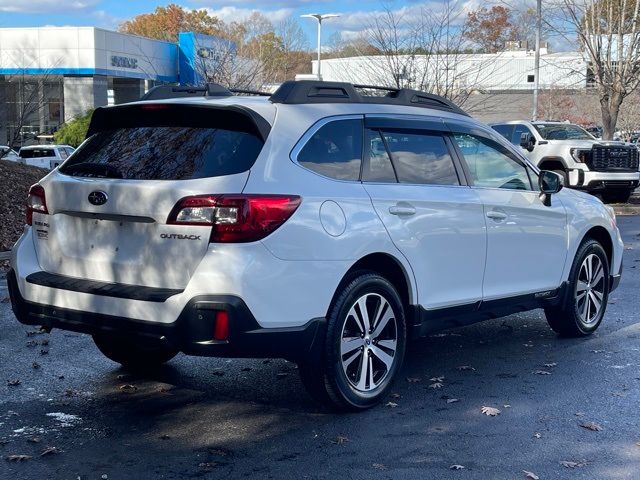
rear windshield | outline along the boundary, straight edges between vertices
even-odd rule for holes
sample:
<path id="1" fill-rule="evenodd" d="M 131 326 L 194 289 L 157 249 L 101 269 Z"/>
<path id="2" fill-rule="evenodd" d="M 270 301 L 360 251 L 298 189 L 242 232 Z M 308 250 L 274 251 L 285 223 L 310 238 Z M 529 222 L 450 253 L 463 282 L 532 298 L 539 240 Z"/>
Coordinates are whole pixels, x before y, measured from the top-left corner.
<path id="1" fill-rule="evenodd" d="M 192 111 L 190 118 L 185 118 L 185 112 L 132 112 L 122 121 L 110 113 L 108 124 L 122 125 L 121 128 L 103 128 L 95 133 L 75 151 L 73 156 L 60 167 L 60 172 L 68 175 L 146 180 L 182 180 L 231 175 L 249 170 L 259 155 L 264 143 L 260 136 L 245 125 L 239 124 L 239 118 L 211 120 L 222 113 L 209 110 L 203 118 L 199 112 Z"/>
<path id="2" fill-rule="evenodd" d="M 29 158 L 50 157 L 56 157 L 54 149 L 21 149 L 19 155 L 22 158 Z"/>

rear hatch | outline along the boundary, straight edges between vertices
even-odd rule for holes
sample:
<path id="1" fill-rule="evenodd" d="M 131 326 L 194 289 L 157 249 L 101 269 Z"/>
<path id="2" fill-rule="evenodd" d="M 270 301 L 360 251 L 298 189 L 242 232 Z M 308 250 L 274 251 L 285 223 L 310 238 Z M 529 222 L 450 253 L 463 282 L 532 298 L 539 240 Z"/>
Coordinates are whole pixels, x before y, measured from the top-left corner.
<path id="1" fill-rule="evenodd" d="M 48 215 L 35 213 L 33 218 L 34 240 L 40 265 L 45 272 L 85 279 L 162 288 L 183 289 L 207 250 L 211 227 L 199 225 L 169 225 L 166 218 L 182 197 L 204 194 L 241 193 L 246 183 L 250 170 L 261 151 L 268 132 L 266 121 L 252 112 L 233 106 L 187 105 L 166 103 L 150 104 L 145 103 L 99 109 L 94 113 L 87 139 L 63 165 L 43 180 Z"/>

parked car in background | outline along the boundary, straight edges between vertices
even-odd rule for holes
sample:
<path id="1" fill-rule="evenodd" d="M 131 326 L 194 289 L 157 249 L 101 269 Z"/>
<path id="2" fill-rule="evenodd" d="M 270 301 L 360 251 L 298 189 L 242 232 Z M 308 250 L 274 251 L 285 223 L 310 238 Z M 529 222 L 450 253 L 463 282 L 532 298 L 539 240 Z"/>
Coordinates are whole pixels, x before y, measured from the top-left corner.
<path id="1" fill-rule="evenodd" d="M 542 121 L 533 122 L 523 121 L 493 123 L 491 127 L 512 143 L 521 147 L 521 152 L 540 169 L 554 171 L 562 176 L 566 186 L 601 194 L 604 202 L 626 202 L 640 181 L 639 163 L 640 159 L 640 152 L 631 145 L 623 142 L 598 140 L 579 126 L 567 123 Z"/>
<path id="2" fill-rule="evenodd" d="M 3 160 L 13 161 L 18 162 L 20 157 L 19 156 L 17 152 L 16 152 L 8 146 L 0 145 L 0 159 Z"/>
<path id="3" fill-rule="evenodd" d="M 100 108 L 93 113 L 87 139 L 69 160 L 46 176 L 28 192 L 25 232 L 13 248 L 7 281 L 14 312 L 19 322 L 91 334 L 98 349 L 107 357 L 131 369 L 161 365 L 181 351 L 193 355 L 231 357 L 282 357 L 297 362 L 304 385 L 316 399 L 340 409 L 360 410 L 388 398 L 394 378 L 400 374 L 407 341 L 443 329 L 541 307 L 551 328 L 562 335 L 579 337 L 594 333 L 603 319 L 609 294 L 620 281 L 623 246 L 613 209 L 586 193 L 564 188 L 557 173 L 539 170 L 505 139 L 444 98 L 418 91 L 389 89 L 385 97 L 368 96 L 349 83 L 302 81 L 285 83 L 269 97 L 238 96 L 216 84 L 204 88 L 157 86 L 140 102 Z"/>
<path id="4" fill-rule="evenodd" d="M 47 169 L 52 170 L 65 161 L 75 150 L 73 147 L 66 145 L 33 145 L 20 148 L 19 155 L 22 163 Z"/>
<path id="5" fill-rule="evenodd" d="M 590 127 L 586 127 L 585 130 L 597 139 L 603 138 L 602 137 L 602 131 L 603 131 L 602 127 L 594 126 Z"/>

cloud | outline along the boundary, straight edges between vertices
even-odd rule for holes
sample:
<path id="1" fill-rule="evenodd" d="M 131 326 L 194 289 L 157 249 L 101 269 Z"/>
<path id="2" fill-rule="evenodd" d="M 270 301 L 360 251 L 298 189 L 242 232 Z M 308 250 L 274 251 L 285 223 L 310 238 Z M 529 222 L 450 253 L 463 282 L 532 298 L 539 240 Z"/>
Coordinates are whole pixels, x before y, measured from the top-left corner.
<path id="1" fill-rule="evenodd" d="M 248 18 L 252 14 L 257 12 L 265 16 L 270 21 L 273 23 L 278 23 L 293 15 L 294 9 L 290 8 L 282 8 L 274 10 L 267 10 L 252 8 L 247 8 L 231 6 L 224 6 L 223 8 L 217 9 L 206 8 L 208 13 L 221 19 L 225 22 L 242 21 Z"/>
<path id="2" fill-rule="evenodd" d="M 0 12 L 15 13 L 43 13 L 62 12 L 72 10 L 86 10 L 98 4 L 102 0 L 0 0 Z"/>
<path id="3" fill-rule="evenodd" d="M 249 8 L 250 9 L 255 9 L 255 5 L 260 2 L 253 0 L 234 0 L 230 1 L 218 0 L 191 0 L 191 3 L 198 4 L 203 4 L 208 7 L 215 6 L 221 9 L 225 7 L 236 8 L 229 5 L 231 4 L 243 6 L 252 6 L 250 7 L 238 7 L 241 9 Z M 327 3 L 332 3 L 334 0 L 272 0 L 267 3 L 271 8 L 276 7 L 294 9 L 306 6 L 310 4 Z"/>

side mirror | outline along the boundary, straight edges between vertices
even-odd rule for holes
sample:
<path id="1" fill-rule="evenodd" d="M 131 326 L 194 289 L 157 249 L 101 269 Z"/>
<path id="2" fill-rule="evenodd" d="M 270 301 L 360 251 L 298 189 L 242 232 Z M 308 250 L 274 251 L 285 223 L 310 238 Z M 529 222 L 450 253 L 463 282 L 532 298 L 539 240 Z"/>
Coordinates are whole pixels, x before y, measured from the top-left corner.
<path id="1" fill-rule="evenodd" d="M 541 193 L 540 196 L 545 206 L 551 206 L 551 195 L 559 192 L 564 187 L 564 180 L 562 176 L 552 171 L 548 171 L 542 170 L 539 175 L 539 188 Z"/>
<path id="2" fill-rule="evenodd" d="M 534 136 L 530 133 L 522 133 L 521 135 L 520 142 L 520 146 L 530 152 L 534 150 L 535 145 L 536 141 Z"/>

